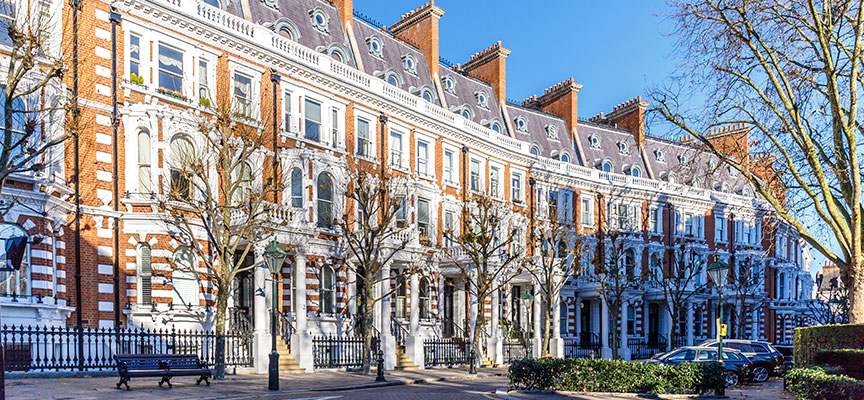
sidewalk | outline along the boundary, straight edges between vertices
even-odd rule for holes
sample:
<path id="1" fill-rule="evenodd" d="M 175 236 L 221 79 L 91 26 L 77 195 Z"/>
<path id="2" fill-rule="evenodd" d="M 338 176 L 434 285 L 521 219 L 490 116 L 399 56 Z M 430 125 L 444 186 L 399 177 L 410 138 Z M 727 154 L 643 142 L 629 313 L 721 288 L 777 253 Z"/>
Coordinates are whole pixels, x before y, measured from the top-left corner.
<path id="1" fill-rule="evenodd" d="M 158 387 L 159 378 L 140 378 L 130 381 L 131 391 L 116 389 L 115 385 L 120 380 L 116 376 L 104 377 L 46 378 L 6 379 L 6 394 L 9 399 L 92 399 L 96 400 L 137 399 L 147 400 L 164 399 L 215 399 L 281 393 L 290 393 L 314 391 L 330 391 L 437 381 L 450 381 L 506 374 L 506 368 L 488 369 L 479 369 L 477 375 L 469 375 L 466 368 L 436 369 L 418 371 L 390 371 L 385 374 L 386 382 L 375 382 L 376 374 L 364 375 L 350 372 L 332 371 L 320 371 L 310 374 L 284 375 L 280 376 L 280 392 L 271 392 L 267 390 L 268 378 L 266 374 L 228 375 L 224 381 L 212 381 L 210 388 L 205 385 L 197 386 L 193 377 L 178 377 L 173 379 L 173 389 Z"/>

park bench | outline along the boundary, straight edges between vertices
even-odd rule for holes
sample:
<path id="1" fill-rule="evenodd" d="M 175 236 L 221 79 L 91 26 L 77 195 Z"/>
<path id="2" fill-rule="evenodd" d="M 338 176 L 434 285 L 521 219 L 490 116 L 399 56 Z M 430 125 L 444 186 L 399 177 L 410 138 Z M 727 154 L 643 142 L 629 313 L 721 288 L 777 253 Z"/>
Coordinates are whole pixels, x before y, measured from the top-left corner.
<path id="1" fill-rule="evenodd" d="M 176 376 L 199 376 L 196 385 L 204 381 L 209 387 L 212 371 L 208 368 L 206 363 L 201 361 L 197 355 L 173 354 L 129 354 L 127 355 L 114 355 L 120 380 L 117 386 L 118 390 L 124 384 L 127 390 L 130 390 L 128 383 L 133 377 L 161 377 L 160 388 L 165 383 L 172 387 L 170 379 Z"/>

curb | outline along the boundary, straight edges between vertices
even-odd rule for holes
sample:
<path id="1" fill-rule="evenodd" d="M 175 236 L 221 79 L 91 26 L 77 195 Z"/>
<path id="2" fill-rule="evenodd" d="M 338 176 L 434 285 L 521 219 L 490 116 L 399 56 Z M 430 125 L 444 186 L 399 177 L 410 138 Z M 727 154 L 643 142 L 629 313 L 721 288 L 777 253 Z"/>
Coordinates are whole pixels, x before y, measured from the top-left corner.
<path id="1" fill-rule="evenodd" d="M 395 386 L 441 382 L 463 380 L 470 380 L 496 376 L 504 376 L 500 373 L 486 373 L 482 374 L 463 376 L 428 378 L 413 379 L 404 379 L 382 382 L 376 382 L 365 384 L 336 387 L 309 389 L 310 392 L 348 391 L 371 388 Z"/>
<path id="2" fill-rule="evenodd" d="M 495 394 L 499 396 L 506 396 L 510 393 L 535 394 L 557 394 L 571 396 L 592 396 L 596 397 L 611 396 L 622 398 L 657 399 L 667 399 L 671 400 L 680 399 L 728 399 L 728 396 L 709 395 L 667 394 L 631 393 L 605 392 L 585 392 L 569 391 L 547 390 L 519 390 L 497 389 Z"/>

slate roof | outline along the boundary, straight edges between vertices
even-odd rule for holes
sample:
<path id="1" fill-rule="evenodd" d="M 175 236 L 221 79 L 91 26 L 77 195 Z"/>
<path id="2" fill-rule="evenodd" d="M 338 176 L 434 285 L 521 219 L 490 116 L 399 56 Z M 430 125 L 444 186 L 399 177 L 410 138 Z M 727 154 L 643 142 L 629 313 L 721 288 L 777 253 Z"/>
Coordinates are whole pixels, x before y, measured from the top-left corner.
<path id="1" fill-rule="evenodd" d="M 278 10 L 266 5 L 264 1 L 256 0 L 248 2 L 250 9 L 246 10 L 250 16 L 252 21 L 275 30 L 277 28 L 287 24 L 293 27 L 300 36 L 294 40 L 304 46 L 329 55 L 333 47 L 338 47 L 348 58 L 343 61 L 352 66 L 356 66 L 347 36 L 344 31 L 336 6 L 329 2 L 320 0 L 274 0 L 278 6 Z M 326 29 L 318 29 L 313 23 L 312 11 L 319 8 L 327 17 Z M 237 5 L 240 1 L 233 1 L 226 9 L 229 13 L 240 16 Z"/>
<path id="2" fill-rule="evenodd" d="M 444 93 L 446 103 L 449 109 L 454 112 L 460 112 L 460 107 L 469 107 L 472 111 L 474 117 L 473 121 L 485 126 L 489 126 L 492 121 L 497 121 L 502 124 L 502 133 L 504 133 L 506 128 L 502 116 L 495 91 L 491 85 L 482 81 L 471 78 L 453 70 L 444 65 L 439 65 L 439 76 L 442 80 L 442 88 L 445 88 Z M 481 92 L 484 93 L 487 99 L 487 108 L 479 107 L 476 94 Z M 454 89 L 452 93 L 447 91 L 443 81 L 446 77 L 450 77 L 454 83 Z"/>
<path id="3" fill-rule="evenodd" d="M 647 161 L 650 163 L 656 179 L 668 181 L 671 173 L 677 183 L 709 189 L 723 191 L 725 183 L 728 191 L 737 194 L 742 194 L 747 181 L 738 172 L 721 163 L 718 157 L 689 144 L 684 144 L 653 137 L 647 137 L 645 145 Z M 661 151 L 664 161 L 657 157 Z"/>
<path id="4" fill-rule="evenodd" d="M 426 62 L 424 53 L 420 50 L 370 25 L 361 19 L 354 18 L 354 33 L 356 37 L 358 49 L 366 73 L 384 79 L 386 71 L 391 70 L 399 76 L 402 82 L 402 89 L 419 96 L 421 88 L 425 87 L 429 89 L 432 94 L 436 104 L 440 104 L 435 86 L 433 82 Z M 377 37 L 381 44 L 381 53 L 380 57 L 372 53 L 366 41 L 373 36 Z M 414 57 L 416 69 L 414 73 L 408 72 L 403 65 L 403 58 L 406 54 Z"/>
<path id="5" fill-rule="evenodd" d="M 562 118 L 542 111 L 507 103 L 506 108 L 514 130 L 510 136 L 523 141 L 539 144 L 542 150 L 541 155 L 547 157 L 559 156 L 565 150 L 568 154 L 572 163 L 578 163 L 576 152 L 569 128 Z M 551 139 L 547 133 L 547 126 L 554 126 L 558 136 L 557 140 Z M 524 119 L 525 125 L 524 130 L 520 130 L 517 122 L 520 118 Z"/>
<path id="6" fill-rule="evenodd" d="M 648 177 L 644 163 L 632 133 L 611 127 L 580 120 L 577 131 L 577 138 L 585 157 L 583 163 L 585 167 L 594 168 L 600 168 L 604 159 L 612 162 L 613 172 L 631 175 L 632 166 L 638 166 L 642 177 Z M 592 136 L 599 139 L 598 145 L 592 146 L 591 142 Z M 619 151 L 619 143 L 623 143 L 626 147 L 626 152 Z"/>

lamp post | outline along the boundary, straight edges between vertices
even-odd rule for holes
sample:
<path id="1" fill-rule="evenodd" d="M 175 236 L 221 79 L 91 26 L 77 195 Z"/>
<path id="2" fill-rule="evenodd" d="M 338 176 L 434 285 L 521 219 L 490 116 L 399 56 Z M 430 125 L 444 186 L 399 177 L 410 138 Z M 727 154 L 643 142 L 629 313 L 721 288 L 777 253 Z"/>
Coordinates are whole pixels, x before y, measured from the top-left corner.
<path id="1" fill-rule="evenodd" d="M 707 270 L 709 276 L 718 292 L 718 311 L 715 319 L 716 321 L 716 335 L 718 344 L 717 361 L 722 364 L 723 362 L 722 354 L 723 348 L 722 336 L 720 331 L 723 312 L 723 295 L 722 290 L 726 283 L 729 269 L 729 265 L 724 262 L 717 260 L 715 260 Z M 718 390 L 718 395 L 725 395 L 725 385 Z"/>
<path id="2" fill-rule="evenodd" d="M 268 377 L 268 390 L 279 390 L 279 355 L 276 348 L 277 332 L 277 320 L 278 306 L 277 302 L 278 288 L 277 283 L 278 273 L 286 258 L 288 253 L 280 249 L 275 238 L 264 252 L 264 261 L 271 274 L 272 280 L 272 292 L 271 301 L 272 305 L 271 324 L 271 352 L 269 356 Z"/>

